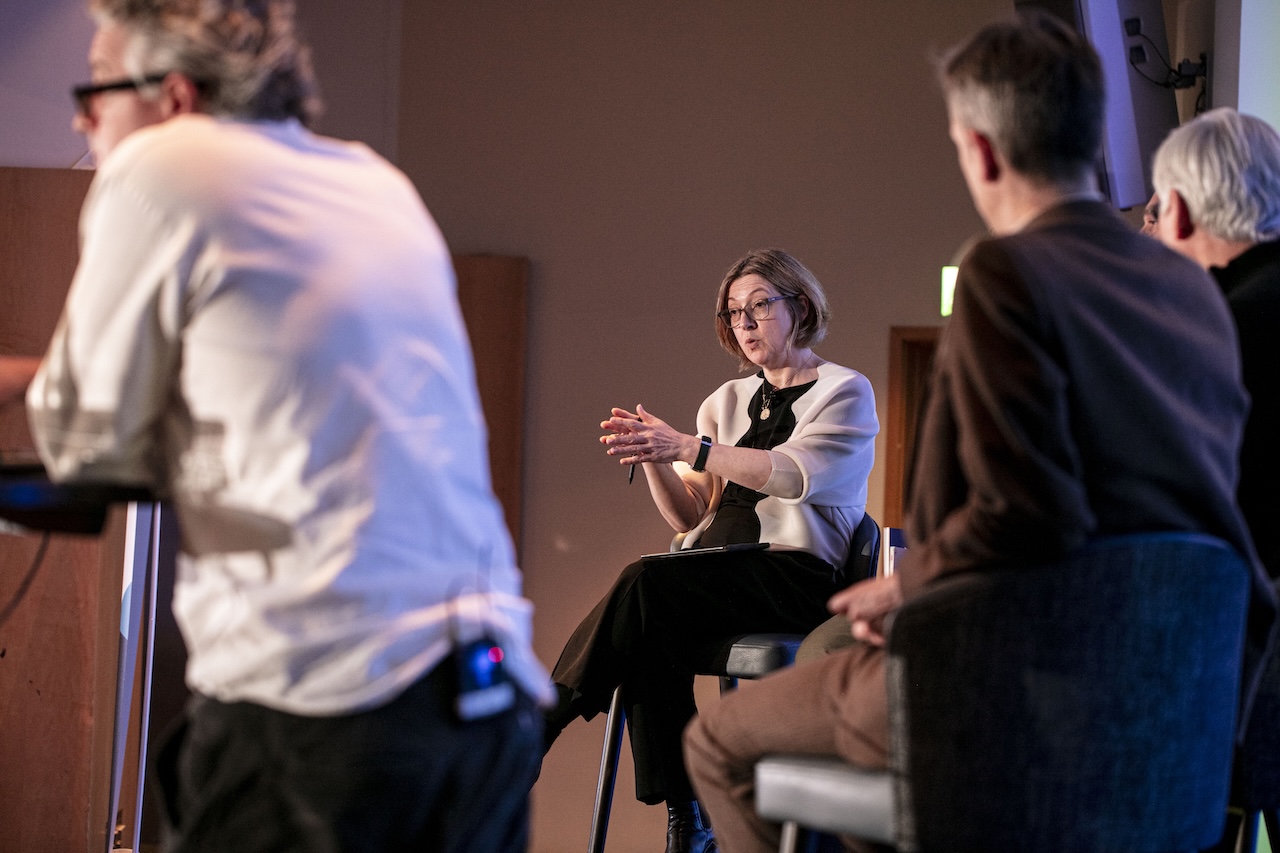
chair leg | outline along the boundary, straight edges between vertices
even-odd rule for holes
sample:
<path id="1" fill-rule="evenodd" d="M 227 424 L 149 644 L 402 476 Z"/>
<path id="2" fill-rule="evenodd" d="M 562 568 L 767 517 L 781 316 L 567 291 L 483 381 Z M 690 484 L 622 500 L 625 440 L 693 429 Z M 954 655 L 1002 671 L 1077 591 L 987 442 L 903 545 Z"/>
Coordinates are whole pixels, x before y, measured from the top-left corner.
<path id="1" fill-rule="evenodd" d="M 796 853 L 796 848 L 799 831 L 798 823 L 789 821 L 782 825 L 779 853 Z"/>
<path id="2" fill-rule="evenodd" d="M 616 779 L 625 716 L 620 687 L 615 689 L 607 716 L 592 819 L 588 853 L 603 853 Z"/>
<path id="3" fill-rule="evenodd" d="M 1277 819 L 1277 811 L 1264 811 L 1260 812 L 1246 812 L 1244 816 L 1240 836 L 1240 843 L 1236 849 L 1241 853 L 1257 853 L 1259 846 L 1259 839 L 1262 828 L 1260 822 L 1264 824 L 1267 838 L 1270 849 L 1275 850 L 1280 839 L 1280 823 Z"/>
<path id="4" fill-rule="evenodd" d="M 1256 853 L 1258 841 L 1258 835 L 1259 813 L 1250 811 L 1245 811 L 1242 818 L 1239 833 L 1239 843 L 1236 849 L 1242 853 Z"/>

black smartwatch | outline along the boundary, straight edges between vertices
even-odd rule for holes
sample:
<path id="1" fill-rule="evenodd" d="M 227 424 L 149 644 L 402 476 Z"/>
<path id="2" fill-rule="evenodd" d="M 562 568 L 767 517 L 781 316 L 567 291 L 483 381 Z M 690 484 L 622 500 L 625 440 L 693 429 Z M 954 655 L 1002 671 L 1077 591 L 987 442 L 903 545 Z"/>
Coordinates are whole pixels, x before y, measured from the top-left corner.
<path id="1" fill-rule="evenodd" d="M 692 466 L 692 470 L 696 472 L 700 472 L 704 471 L 707 460 L 712 443 L 712 439 L 704 435 L 700 437 L 701 445 L 696 458 Z"/>

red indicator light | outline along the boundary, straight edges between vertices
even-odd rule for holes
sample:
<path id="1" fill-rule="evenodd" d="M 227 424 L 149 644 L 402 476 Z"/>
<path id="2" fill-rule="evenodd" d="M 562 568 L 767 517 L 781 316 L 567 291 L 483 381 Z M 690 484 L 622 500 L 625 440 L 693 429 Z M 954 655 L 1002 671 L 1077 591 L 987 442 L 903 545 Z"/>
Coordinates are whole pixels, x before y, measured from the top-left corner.
<path id="1" fill-rule="evenodd" d="M 501 662 L 504 658 L 504 654 L 501 648 L 497 646 L 494 646 L 489 648 L 488 656 L 491 661 L 496 664 Z"/>

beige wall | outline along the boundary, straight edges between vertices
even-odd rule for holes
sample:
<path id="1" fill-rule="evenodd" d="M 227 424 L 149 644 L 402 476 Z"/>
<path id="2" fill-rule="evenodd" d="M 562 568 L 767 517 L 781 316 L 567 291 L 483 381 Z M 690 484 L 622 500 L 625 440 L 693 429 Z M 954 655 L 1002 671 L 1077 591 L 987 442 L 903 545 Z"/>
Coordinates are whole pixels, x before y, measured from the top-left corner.
<path id="1" fill-rule="evenodd" d="M 723 270 L 747 248 L 778 244 L 808 263 L 828 290 L 836 317 L 821 355 L 863 371 L 884 395 L 889 326 L 937 323 L 939 269 L 979 226 L 957 170 L 929 63 L 931 54 L 1010 6 L 1007 0 L 777 3 L 760 0 L 639 4 L 575 0 L 535 4 L 494 0 L 404 4 L 398 162 L 415 181 L 455 251 L 515 253 L 532 258 L 527 408 L 491 422 L 491 440 L 525 442 L 523 563 L 528 594 L 535 601 L 537 649 L 552 664 L 569 633 L 625 564 L 640 553 L 664 548 L 670 535 L 648 498 L 640 475 L 633 487 L 595 441 L 611 406 L 639 403 L 688 432 L 701 399 L 737 371 L 715 342 L 710 311 Z M 549 757 L 535 795 L 534 851 L 562 851 L 585 845 L 602 725 L 571 726 Z M 652 851 L 661 841 L 663 813 L 635 804 L 629 769 L 623 769 L 609 850 Z M 873 475 L 871 510 L 877 513 L 883 492 L 881 461 Z"/>
<path id="2" fill-rule="evenodd" d="M 302 0 L 298 5 L 299 25 L 303 36 L 311 46 L 314 65 L 326 107 L 316 127 L 321 132 L 338 138 L 362 140 L 393 162 L 397 155 L 397 121 L 399 82 L 401 0 L 363 0 L 358 5 L 345 0 Z"/>
<path id="3" fill-rule="evenodd" d="M 88 0 L 5 0 L 0 3 L 0 117 L 0 166 L 37 167 L 68 167 L 80 160 L 87 150 L 82 138 L 71 129 L 72 103 L 68 93 L 72 85 L 89 79 L 86 55 L 94 27 L 86 10 Z M 314 49 L 314 59 L 328 108 L 318 124 L 322 132 L 342 138 L 363 140 L 387 157 L 395 159 L 400 34 L 400 0 L 363 0 L 356 15 L 347 0 L 307 0 L 299 4 L 299 27 Z"/>
<path id="4" fill-rule="evenodd" d="M 77 162 L 87 152 L 82 138 L 71 130 L 72 106 L 70 87 L 89 78 L 86 55 L 93 28 L 82 0 L 3 0 L 0 4 L 0 166 L 66 168 Z"/>

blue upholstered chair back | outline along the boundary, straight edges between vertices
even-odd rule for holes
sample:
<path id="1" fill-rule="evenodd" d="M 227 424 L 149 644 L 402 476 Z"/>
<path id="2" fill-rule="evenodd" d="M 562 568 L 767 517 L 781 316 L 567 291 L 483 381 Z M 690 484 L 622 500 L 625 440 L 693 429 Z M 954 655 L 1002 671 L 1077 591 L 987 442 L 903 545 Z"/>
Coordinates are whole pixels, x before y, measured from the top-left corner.
<path id="1" fill-rule="evenodd" d="M 1098 542 L 1056 563 L 957 575 L 903 606 L 890 628 L 888 668 L 899 849 L 934 851 L 1171 851 L 1209 847 L 1221 834 L 1227 801 L 1249 578 L 1248 569 L 1232 549 L 1212 537 L 1172 533 L 1122 537 Z"/>

